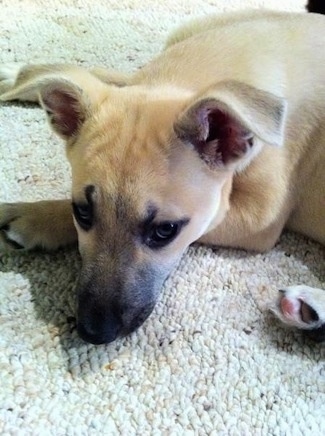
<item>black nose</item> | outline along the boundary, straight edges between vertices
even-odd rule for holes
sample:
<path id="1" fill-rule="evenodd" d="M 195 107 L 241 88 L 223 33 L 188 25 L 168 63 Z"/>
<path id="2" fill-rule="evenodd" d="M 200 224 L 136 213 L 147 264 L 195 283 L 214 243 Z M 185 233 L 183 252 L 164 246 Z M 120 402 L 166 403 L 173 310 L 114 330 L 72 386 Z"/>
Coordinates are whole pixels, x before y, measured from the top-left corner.
<path id="1" fill-rule="evenodd" d="M 77 330 L 80 337 L 85 341 L 96 345 L 113 342 L 119 335 L 122 329 L 122 322 L 114 313 L 110 312 L 103 314 L 95 310 L 91 310 L 86 316 L 78 316 Z"/>

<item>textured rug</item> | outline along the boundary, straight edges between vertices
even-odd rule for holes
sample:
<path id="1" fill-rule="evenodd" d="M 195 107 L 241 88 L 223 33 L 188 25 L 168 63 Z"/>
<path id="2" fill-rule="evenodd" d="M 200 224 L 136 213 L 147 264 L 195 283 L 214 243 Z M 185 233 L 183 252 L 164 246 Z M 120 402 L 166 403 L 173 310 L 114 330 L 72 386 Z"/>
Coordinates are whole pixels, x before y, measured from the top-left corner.
<path id="1" fill-rule="evenodd" d="M 325 435 L 325 347 L 308 342 L 297 332 L 286 330 L 268 313 L 267 307 L 280 286 L 303 283 L 324 287 L 324 248 L 295 234 L 285 234 L 271 253 L 259 255 L 233 250 L 191 247 L 176 270 L 165 284 L 162 296 L 152 315 L 136 333 L 107 346 L 88 345 L 78 338 L 71 322 L 74 311 L 74 287 L 80 261 L 76 250 L 63 250 L 56 253 L 13 253 L 0 255 L 0 434 L 5 435 L 186 435 Z M 137 68 L 160 50 L 168 32 L 178 23 L 192 16 L 254 6 L 303 11 L 303 1 L 261 0 L 101 0 L 68 0 L 34 1 L 0 0 L 0 61 L 76 62 L 83 65 L 100 64 L 128 71 Z M 65 161 L 63 145 L 50 133 L 41 110 L 34 107 L 3 104 L 0 109 L 0 201 L 34 200 L 69 196 L 69 169 Z"/>

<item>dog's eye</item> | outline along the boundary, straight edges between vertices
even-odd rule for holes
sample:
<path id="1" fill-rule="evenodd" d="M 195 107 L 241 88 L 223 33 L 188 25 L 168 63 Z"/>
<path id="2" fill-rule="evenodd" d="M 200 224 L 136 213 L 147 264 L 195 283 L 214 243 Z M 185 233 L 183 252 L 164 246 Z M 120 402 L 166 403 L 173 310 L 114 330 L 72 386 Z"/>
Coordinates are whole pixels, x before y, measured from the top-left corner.
<path id="1" fill-rule="evenodd" d="M 86 230 L 86 231 L 90 229 L 92 225 L 93 221 L 93 213 L 92 206 L 91 206 L 87 204 L 77 204 L 73 202 L 72 204 L 74 217 L 82 229 Z"/>
<path id="2" fill-rule="evenodd" d="M 153 225 L 147 235 L 146 240 L 146 244 L 151 248 L 158 248 L 162 247 L 172 241 L 178 234 L 180 230 L 181 226 L 181 222 L 165 222 L 157 225 Z"/>

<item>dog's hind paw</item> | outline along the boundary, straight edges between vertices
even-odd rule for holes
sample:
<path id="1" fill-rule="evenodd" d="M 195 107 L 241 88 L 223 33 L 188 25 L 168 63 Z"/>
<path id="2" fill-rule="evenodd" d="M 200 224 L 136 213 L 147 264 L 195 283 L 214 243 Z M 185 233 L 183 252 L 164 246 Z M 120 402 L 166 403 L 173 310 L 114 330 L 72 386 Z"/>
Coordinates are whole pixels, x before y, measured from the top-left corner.
<path id="1" fill-rule="evenodd" d="M 20 63 L 7 63 L 3 64 L 0 64 L 0 100 L 6 101 L 5 95 L 7 92 L 12 90 L 12 89 L 15 85 L 19 74 L 24 64 Z"/>
<path id="2" fill-rule="evenodd" d="M 315 339 L 320 341 L 325 340 L 325 290 L 300 285 L 298 286 L 293 286 L 281 289 L 275 307 L 271 308 L 272 312 L 285 324 L 310 332 L 311 336 Z"/>

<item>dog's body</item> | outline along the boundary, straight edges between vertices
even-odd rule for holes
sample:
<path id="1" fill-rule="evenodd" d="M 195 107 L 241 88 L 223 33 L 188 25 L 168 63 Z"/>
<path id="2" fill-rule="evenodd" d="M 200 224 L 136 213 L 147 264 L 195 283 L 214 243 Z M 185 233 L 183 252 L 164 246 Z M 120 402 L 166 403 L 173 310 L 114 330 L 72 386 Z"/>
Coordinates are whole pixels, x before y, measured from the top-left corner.
<path id="1" fill-rule="evenodd" d="M 3 66 L 0 70 L 2 100 L 40 101 L 47 113 L 53 128 L 67 143 L 67 155 L 72 167 L 73 183 L 72 191 L 74 222 L 69 201 L 6 205 L 0 207 L 0 222 L 4 243 L 31 249 L 37 246 L 52 249 L 78 240 L 83 263 L 78 289 L 78 331 L 83 338 L 94 343 L 109 342 L 121 334 L 134 330 L 151 313 L 163 282 L 184 251 L 192 242 L 262 251 L 272 248 L 285 226 L 325 244 L 324 170 L 325 160 L 325 17 L 313 14 L 291 14 L 271 12 L 246 12 L 215 17 L 191 23 L 171 36 L 166 51 L 132 76 L 121 75 L 100 69 L 89 71 L 71 66 Z M 296 289 L 281 297 L 277 308 L 283 321 L 305 329 L 321 329 L 325 321 L 325 293 L 313 291 L 305 295 Z"/>

